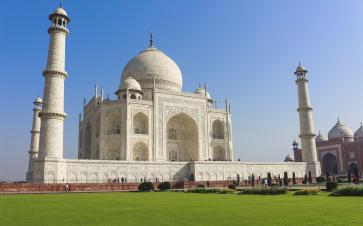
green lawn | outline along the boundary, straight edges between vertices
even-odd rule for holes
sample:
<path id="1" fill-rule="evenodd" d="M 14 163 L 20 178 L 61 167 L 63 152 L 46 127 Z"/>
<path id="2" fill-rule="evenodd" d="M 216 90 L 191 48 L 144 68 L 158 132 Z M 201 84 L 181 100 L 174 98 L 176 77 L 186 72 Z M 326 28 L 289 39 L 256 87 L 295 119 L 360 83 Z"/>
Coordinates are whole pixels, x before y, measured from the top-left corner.
<path id="1" fill-rule="evenodd" d="M 187 226 L 194 225 L 310 225 L 363 225 L 363 197 L 331 197 L 326 194 L 322 194 L 315 196 L 294 196 L 290 194 L 274 196 L 254 195 L 219 194 L 196 194 L 173 192 L 132 193 L 122 192 L 120 193 L 79 193 L 57 194 L 21 195 L 0 195 L 0 225 L 60 225 L 64 226 L 73 225 L 143 225 L 148 226 L 155 225 L 159 226 L 164 225 L 168 226 L 179 225 Z"/>

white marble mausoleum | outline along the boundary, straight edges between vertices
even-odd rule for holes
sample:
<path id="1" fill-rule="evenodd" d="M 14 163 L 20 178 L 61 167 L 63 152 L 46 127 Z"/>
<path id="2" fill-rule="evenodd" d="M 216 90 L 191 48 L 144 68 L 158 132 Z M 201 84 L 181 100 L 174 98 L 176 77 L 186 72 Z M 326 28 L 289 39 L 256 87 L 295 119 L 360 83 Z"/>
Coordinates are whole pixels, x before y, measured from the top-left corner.
<path id="1" fill-rule="evenodd" d="M 68 26 L 70 19 L 63 7 L 59 7 L 49 15 L 51 25 L 48 30 L 50 40 L 47 64 L 43 74 L 45 80 L 43 98 L 37 98 L 34 104 L 33 124 L 27 178 L 28 182 L 43 183 L 103 183 L 113 179 L 123 177 L 130 181 L 140 181 L 140 177 L 150 180 L 168 181 L 189 180 L 206 181 L 225 180 L 238 178 L 245 179 L 252 175 L 265 177 L 269 171 L 272 175 L 283 175 L 286 171 L 291 178 L 293 173 L 298 177 L 302 177 L 310 171 L 313 176 L 320 175 L 320 163 L 316 161 L 315 136 L 312 125 L 312 114 L 307 87 L 306 70 L 300 66 L 296 70 L 299 97 L 300 133 L 304 162 L 249 163 L 233 160 L 232 121 L 231 109 L 226 100 L 224 108 L 216 108 L 206 86 L 196 88 L 194 92 L 183 92 L 182 87 L 182 73 L 177 64 L 161 50 L 157 49 L 151 35 L 149 47 L 143 50 L 128 62 L 121 73 L 119 86 L 115 88 L 115 98 L 105 98 L 103 89 L 99 90 L 97 84 L 93 96 L 89 102 L 85 101 L 82 114 L 79 121 L 79 134 L 78 159 L 63 159 L 63 124 L 66 117 L 64 110 L 64 81 L 68 76 L 65 67 L 65 50 L 66 40 L 69 34 Z"/>

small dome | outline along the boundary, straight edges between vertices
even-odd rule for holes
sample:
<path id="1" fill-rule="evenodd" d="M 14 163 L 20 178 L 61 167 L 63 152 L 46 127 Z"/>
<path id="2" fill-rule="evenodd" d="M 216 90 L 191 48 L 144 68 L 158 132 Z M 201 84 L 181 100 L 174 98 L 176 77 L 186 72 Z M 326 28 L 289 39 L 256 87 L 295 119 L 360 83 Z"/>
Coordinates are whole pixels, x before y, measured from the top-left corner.
<path id="1" fill-rule="evenodd" d="M 283 161 L 288 162 L 294 162 L 294 158 L 289 154 L 285 157 L 285 160 Z"/>
<path id="2" fill-rule="evenodd" d="M 210 99 L 211 99 L 211 97 L 208 91 L 207 94 L 205 90 L 205 89 L 201 87 L 197 88 L 194 92 L 195 94 L 206 95 L 207 95 L 207 98 Z"/>
<path id="3" fill-rule="evenodd" d="M 359 140 L 363 140 L 363 127 L 362 122 L 359 128 L 354 134 L 354 138 L 358 139 Z"/>
<path id="4" fill-rule="evenodd" d="M 120 91 L 126 90 L 129 89 L 129 90 L 142 91 L 141 87 L 138 81 L 137 81 L 131 77 L 130 77 L 126 78 L 126 79 L 122 81 L 121 86 L 119 88 Z"/>
<path id="5" fill-rule="evenodd" d="M 316 136 L 315 141 L 318 142 L 326 141 L 329 139 L 325 136 L 319 131 L 319 134 Z"/>
<path id="6" fill-rule="evenodd" d="M 299 64 L 296 69 L 295 74 L 299 72 L 305 72 L 306 74 L 307 70 L 300 64 L 300 61 Z"/>
<path id="7" fill-rule="evenodd" d="M 58 7 L 58 8 L 54 10 L 52 14 L 56 14 L 61 15 L 68 17 L 67 13 L 66 12 L 62 7 Z"/>
<path id="8" fill-rule="evenodd" d="M 329 131 L 328 136 L 329 141 L 330 139 L 345 138 L 353 138 L 353 133 L 351 129 L 342 123 L 341 123 L 339 119 L 338 120 L 338 121 L 333 128 Z"/>
<path id="9" fill-rule="evenodd" d="M 155 48 L 151 43 L 150 47 L 145 50 L 141 52 L 135 57 L 128 62 L 124 68 L 122 73 L 121 80 L 125 80 L 127 77 L 131 76 L 135 79 L 141 84 L 142 88 L 153 88 L 154 80 L 155 77 L 155 84 L 156 88 L 163 89 L 171 90 L 180 92 L 182 88 L 182 75 L 180 70 L 177 64 L 169 57 L 161 51 Z"/>
<path id="10" fill-rule="evenodd" d="M 40 103 L 38 104 L 43 103 L 43 101 L 41 97 L 37 97 L 34 101 L 33 103 L 36 104 Z"/>

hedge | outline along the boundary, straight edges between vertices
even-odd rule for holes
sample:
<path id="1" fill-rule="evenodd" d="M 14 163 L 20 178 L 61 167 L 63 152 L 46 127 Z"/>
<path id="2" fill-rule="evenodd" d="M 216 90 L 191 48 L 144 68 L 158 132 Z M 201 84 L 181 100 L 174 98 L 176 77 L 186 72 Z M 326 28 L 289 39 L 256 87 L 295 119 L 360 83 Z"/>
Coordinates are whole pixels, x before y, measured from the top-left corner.
<path id="1" fill-rule="evenodd" d="M 163 182 L 158 185 L 158 189 L 162 191 L 169 190 L 171 189 L 171 185 L 170 182 Z"/>
<path id="2" fill-rule="evenodd" d="M 142 192 L 149 191 L 153 191 L 154 189 L 153 183 L 151 182 L 144 182 L 140 184 L 139 183 L 138 190 Z"/>
<path id="3" fill-rule="evenodd" d="M 331 193 L 332 196 L 363 196 L 363 186 L 344 186 L 346 187 L 342 187 L 338 188 Z"/>
<path id="4" fill-rule="evenodd" d="M 241 189 L 239 193 L 237 194 L 254 194 L 271 195 L 278 195 L 285 194 L 289 191 L 288 190 L 287 188 L 277 188 L 273 187 L 271 188 L 249 188 Z"/>
<path id="5" fill-rule="evenodd" d="M 321 189 L 300 189 L 302 190 L 298 190 L 294 192 L 294 195 L 315 195 L 319 194 L 320 190 Z"/>

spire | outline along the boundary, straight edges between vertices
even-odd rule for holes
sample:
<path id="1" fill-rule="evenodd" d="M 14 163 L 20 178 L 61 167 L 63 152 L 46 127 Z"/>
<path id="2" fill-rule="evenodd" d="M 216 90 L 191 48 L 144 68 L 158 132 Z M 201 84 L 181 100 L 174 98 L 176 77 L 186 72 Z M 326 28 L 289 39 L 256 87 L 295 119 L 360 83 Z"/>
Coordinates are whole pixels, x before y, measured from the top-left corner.
<path id="1" fill-rule="evenodd" d="M 104 99 L 104 88 L 102 86 L 101 93 L 101 101 L 105 100 Z"/>
<path id="2" fill-rule="evenodd" d="M 153 32 L 150 32 L 150 37 L 149 44 L 150 42 L 149 47 L 151 47 L 149 48 L 154 47 L 154 41 L 153 36 Z"/>
<path id="3" fill-rule="evenodd" d="M 62 0 L 60 0 L 59 4 L 59 8 L 62 8 Z"/>
<path id="4" fill-rule="evenodd" d="M 95 97 L 98 97 L 98 82 L 97 80 L 95 84 L 94 90 L 95 94 L 94 92 Z"/>

